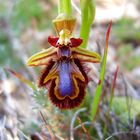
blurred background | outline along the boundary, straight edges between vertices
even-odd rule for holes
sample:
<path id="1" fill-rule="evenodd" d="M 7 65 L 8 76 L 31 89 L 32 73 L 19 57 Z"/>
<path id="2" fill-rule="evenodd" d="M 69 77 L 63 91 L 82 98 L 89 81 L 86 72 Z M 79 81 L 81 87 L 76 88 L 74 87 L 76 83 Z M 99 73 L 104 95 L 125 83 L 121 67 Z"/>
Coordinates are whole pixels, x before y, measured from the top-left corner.
<path id="1" fill-rule="evenodd" d="M 47 37 L 51 35 L 56 35 L 52 22 L 58 13 L 56 0 L 3 0 L 5 1 L 0 0 L 0 140 L 50 140 L 54 138 L 54 140 L 83 140 L 89 139 L 98 140 L 112 139 L 121 140 L 136 140 L 140 139 L 140 0 L 96 0 L 96 14 L 94 23 L 91 29 L 89 40 L 87 48 L 91 50 L 100 53 L 103 57 L 103 52 L 105 40 L 105 35 L 109 21 L 113 21 L 109 42 L 109 46 L 107 64 L 104 87 L 106 87 L 105 94 L 100 104 L 100 108 L 94 123 L 89 122 L 89 114 L 91 102 L 94 97 L 94 92 L 99 79 L 99 65 L 96 66 L 91 64 L 88 65 L 93 69 L 89 74 L 92 80 L 89 84 L 88 89 L 88 93 L 85 98 L 84 102 L 80 107 L 73 110 L 66 111 L 62 111 L 52 105 L 46 96 L 47 90 L 43 89 L 37 89 L 39 91 L 36 93 L 26 84 L 7 71 L 7 68 L 17 72 L 25 78 L 33 82 L 36 88 L 36 82 L 39 76 L 40 68 L 31 68 L 26 65 L 26 61 L 31 55 L 44 49 L 50 47 L 47 41 Z M 112 108 L 110 111 L 110 118 L 106 115 L 112 82 L 113 76 L 117 65 L 119 66 Z M 72 0 L 73 12 L 77 19 L 77 25 L 73 35 L 79 38 L 81 22 L 80 14 L 77 9 L 80 9 L 79 0 Z M 85 131 L 91 126 L 90 133 Z M 84 123 L 84 126 L 79 124 Z"/>

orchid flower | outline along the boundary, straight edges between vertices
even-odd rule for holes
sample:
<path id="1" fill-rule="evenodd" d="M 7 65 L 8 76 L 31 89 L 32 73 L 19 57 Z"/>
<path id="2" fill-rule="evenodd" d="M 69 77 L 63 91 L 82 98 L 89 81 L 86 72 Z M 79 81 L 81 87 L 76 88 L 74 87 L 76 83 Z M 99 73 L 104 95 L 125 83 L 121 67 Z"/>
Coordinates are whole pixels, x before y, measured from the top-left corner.
<path id="1" fill-rule="evenodd" d="M 34 55 L 30 57 L 27 63 L 30 66 L 40 66 L 44 65 L 45 67 L 40 76 L 38 85 L 40 86 L 38 87 L 44 87 L 48 89 L 48 94 L 51 101 L 54 105 L 61 109 L 71 109 L 76 107 L 79 106 L 82 102 L 85 96 L 86 92 L 86 88 L 89 81 L 89 76 L 88 78 L 87 74 L 89 70 L 88 66 L 85 64 L 88 62 L 94 63 L 98 63 L 101 61 L 101 57 L 98 53 L 92 52 L 86 49 L 80 48 L 80 46 L 82 43 L 82 39 L 80 38 L 73 38 L 72 36 L 72 32 L 74 24 L 74 22 L 64 20 L 60 22 L 55 22 L 55 26 L 58 34 L 58 37 L 48 37 L 48 42 L 50 43 L 51 47 Z"/>

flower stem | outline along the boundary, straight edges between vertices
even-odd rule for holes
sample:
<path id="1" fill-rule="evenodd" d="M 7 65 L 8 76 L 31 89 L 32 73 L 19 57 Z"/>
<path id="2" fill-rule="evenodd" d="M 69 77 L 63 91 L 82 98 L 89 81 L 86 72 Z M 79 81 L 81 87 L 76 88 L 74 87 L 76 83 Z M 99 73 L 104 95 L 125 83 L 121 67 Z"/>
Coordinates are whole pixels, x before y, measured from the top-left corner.
<path id="1" fill-rule="evenodd" d="M 81 46 L 81 47 L 86 48 L 89 36 L 91 26 L 93 22 L 95 15 L 95 1 L 93 0 L 80 0 L 81 12 L 82 23 L 80 33 L 80 37 L 84 40 L 82 45 Z"/>
<path id="2" fill-rule="evenodd" d="M 65 14 L 68 16 L 71 16 L 72 14 L 72 9 L 71 0 L 59 0 L 58 9 L 58 14 L 64 13 Z"/>

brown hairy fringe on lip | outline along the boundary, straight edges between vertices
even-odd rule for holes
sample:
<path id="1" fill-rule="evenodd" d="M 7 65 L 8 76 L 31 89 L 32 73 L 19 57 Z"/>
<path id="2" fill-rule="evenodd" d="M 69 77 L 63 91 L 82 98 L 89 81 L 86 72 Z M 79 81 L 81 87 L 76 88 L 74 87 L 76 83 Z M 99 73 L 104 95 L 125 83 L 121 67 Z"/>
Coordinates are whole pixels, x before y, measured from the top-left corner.
<path id="1" fill-rule="evenodd" d="M 55 83 L 55 79 L 54 79 L 51 84 L 48 96 L 49 96 L 50 99 L 53 104 L 60 109 L 71 109 L 79 106 L 82 102 L 85 96 L 86 90 L 85 92 L 86 85 L 85 83 L 78 79 L 77 80 L 78 85 L 79 89 L 79 93 L 77 97 L 74 99 L 70 99 L 68 96 L 63 99 L 64 100 L 60 100 L 55 96 L 54 91 L 54 89 L 56 85 Z"/>

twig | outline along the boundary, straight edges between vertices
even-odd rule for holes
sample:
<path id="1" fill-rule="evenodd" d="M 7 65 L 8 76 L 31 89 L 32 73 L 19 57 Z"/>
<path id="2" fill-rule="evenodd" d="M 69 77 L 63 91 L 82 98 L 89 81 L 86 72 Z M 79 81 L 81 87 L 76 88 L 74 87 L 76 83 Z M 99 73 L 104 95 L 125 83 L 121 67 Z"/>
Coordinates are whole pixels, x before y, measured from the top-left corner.
<path id="1" fill-rule="evenodd" d="M 78 109 L 80 110 L 76 111 L 71 121 L 70 128 L 70 140 L 74 140 L 74 124 L 77 117 L 79 113 L 86 111 L 86 108 L 81 108 L 83 109 Z"/>
<path id="2" fill-rule="evenodd" d="M 87 136 L 89 140 L 91 140 L 90 134 L 89 133 L 85 127 L 86 126 L 82 125 L 82 121 L 81 121 L 80 117 L 77 117 L 78 120 L 81 125 L 82 128 L 84 132 Z"/>
<path id="3" fill-rule="evenodd" d="M 116 84 L 116 80 L 118 75 L 119 66 L 117 64 L 116 68 L 113 79 L 111 87 L 111 96 L 109 102 L 109 107 L 107 113 L 108 115 L 109 113 L 109 112 L 111 109 L 114 96 L 114 92 Z"/>
<path id="4" fill-rule="evenodd" d="M 97 133 L 100 139 L 101 140 L 103 139 L 103 134 L 102 136 L 101 130 L 98 123 L 94 122 L 94 126 L 97 131 Z M 93 125 L 92 122 L 87 122 L 89 121 L 85 122 L 84 122 L 80 124 L 74 128 L 75 131 L 83 126 L 88 125 Z"/>
<path id="5" fill-rule="evenodd" d="M 129 125 L 126 124 L 121 121 L 121 117 L 120 119 L 117 115 L 116 117 L 116 114 L 113 112 L 110 113 L 112 119 L 113 117 L 117 124 L 119 123 L 120 124 L 122 128 L 130 130 L 128 129 L 130 129 Z"/>
<path id="6" fill-rule="evenodd" d="M 45 123 L 45 125 L 48 130 L 51 137 L 51 140 L 55 140 L 55 137 L 52 131 L 52 130 L 46 121 L 46 119 L 44 117 L 42 112 L 40 110 L 40 115 L 42 119 Z"/>
<path id="7" fill-rule="evenodd" d="M 131 97 L 133 95 L 134 98 L 139 99 L 140 99 L 139 94 L 138 96 L 137 92 L 130 83 L 129 80 L 125 79 L 127 78 L 125 76 L 124 79 L 128 89 L 128 91 L 131 91 Z"/>
<path id="8" fill-rule="evenodd" d="M 123 134 L 123 135 L 126 134 L 127 136 L 127 133 L 129 133 L 137 135 L 137 133 L 131 132 L 118 132 L 113 134 L 112 135 L 105 139 L 106 140 L 110 140 L 108 139 L 113 140 L 111 138 L 115 136 Z"/>
<path id="9" fill-rule="evenodd" d="M 100 126 L 99 125 L 101 124 L 99 124 L 95 122 L 94 121 L 94 126 L 97 131 L 97 133 L 100 139 L 101 140 L 103 139 L 103 135 L 102 135 Z M 74 128 L 74 132 L 75 131 L 83 126 L 88 125 L 92 125 L 92 122 L 87 121 L 85 122 L 84 122 L 78 125 Z"/>
<path id="10" fill-rule="evenodd" d="M 134 115 L 133 122 L 133 130 L 136 130 L 136 125 L 137 127 L 136 122 L 136 115 Z"/>
<path id="11" fill-rule="evenodd" d="M 94 126 L 96 130 L 100 140 L 103 140 L 103 135 L 101 131 L 101 125 L 100 124 L 95 122 L 94 125 Z"/>
<path id="12" fill-rule="evenodd" d="M 21 136 L 25 139 L 23 140 L 29 140 L 29 138 L 19 129 L 16 130 L 18 131 L 20 138 Z"/>
<path id="13" fill-rule="evenodd" d="M 110 117 L 112 124 L 112 125 L 114 132 L 118 133 L 116 132 L 118 132 L 117 127 L 117 123 L 118 125 L 116 118 L 114 117 Z"/>
<path id="14" fill-rule="evenodd" d="M 126 98 L 126 103 L 128 111 L 129 123 L 130 121 L 130 117 L 131 107 L 129 98 L 128 93 L 128 89 L 126 80 L 123 74 L 122 73 L 122 78 L 124 83 L 124 87 L 125 93 L 124 91 Z"/>
<path id="15" fill-rule="evenodd" d="M 0 120 L 0 140 L 5 140 L 4 132 L 3 132 L 5 128 L 6 117 L 4 116 L 5 117 L 1 118 L 3 120 Z"/>
<path id="16" fill-rule="evenodd" d="M 100 44 L 98 39 L 96 42 L 96 43 L 98 47 L 96 48 L 99 50 L 97 50 L 100 55 L 102 56 L 102 50 L 101 52 L 102 48 Z"/>
<path id="17" fill-rule="evenodd" d="M 84 125 L 91 125 L 91 122 L 87 121 L 85 122 L 84 122 L 78 125 L 74 128 L 74 131 L 78 130 L 80 128 Z"/>
<path id="18" fill-rule="evenodd" d="M 81 11 L 80 10 L 73 1 L 73 0 L 71 2 L 73 7 L 75 8 L 77 12 L 81 15 Z"/>

